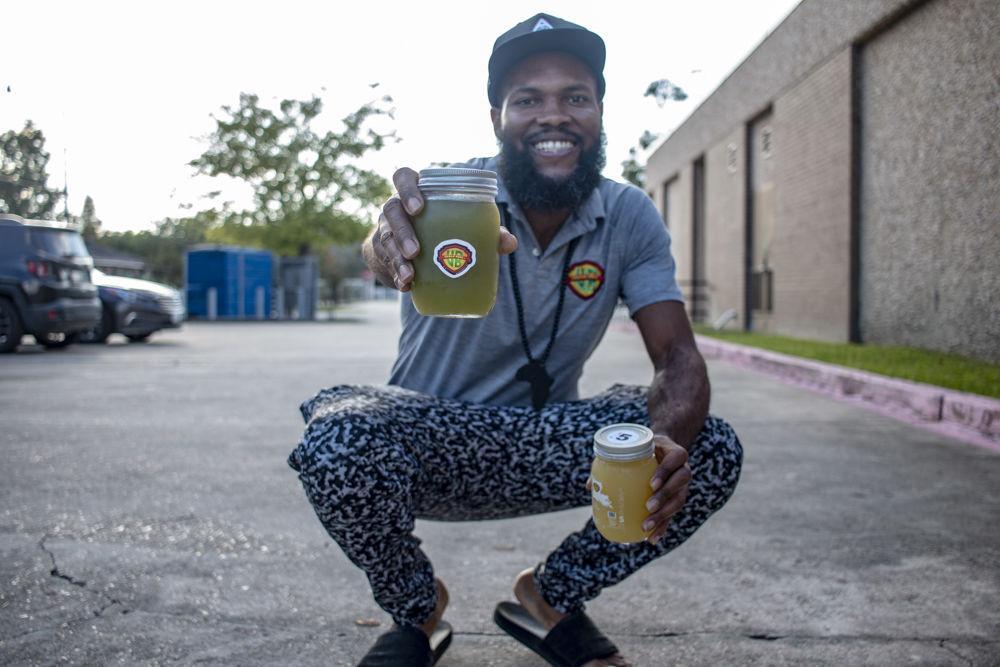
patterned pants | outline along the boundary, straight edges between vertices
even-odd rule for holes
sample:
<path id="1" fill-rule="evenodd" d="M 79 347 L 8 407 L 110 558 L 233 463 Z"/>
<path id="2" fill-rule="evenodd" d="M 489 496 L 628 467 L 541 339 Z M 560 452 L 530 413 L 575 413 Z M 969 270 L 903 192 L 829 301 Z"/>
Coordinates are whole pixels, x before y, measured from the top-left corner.
<path id="1" fill-rule="evenodd" d="M 437 602 L 432 567 L 413 533 L 415 518 L 442 520 L 474 520 L 508 518 L 590 505 L 591 497 L 585 486 L 592 458 L 592 436 L 601 426 L 622 422 L 649 424 L 645 387 L 617 385 L 590 399 L 549 405 L 537 411 L 531 408 L 479 405 L 433 397 L 396 387 L 340 386 L 324 390 L 300 407 L 307 426 L 301 442 L 288 458 L 322 524 L 351 560 L 367 574 L 376 601 L 399 625 L 420 624 L 430 616 Z M 544 599 L 559 611 L 570 613 L 654 559 L 671 551 L 694 533 L 733 494 L 741 469 L 742 447 L 733 429 L 723 420 L 710 416 L 688 452 L 692 476 L 686 505 L 673 519 L 666 535 L 656 546 L 646 543 L 622 545 L 606 541 L 589 518 L 581 530 L 570 535 L 535 569 L 535 580 Z"/>

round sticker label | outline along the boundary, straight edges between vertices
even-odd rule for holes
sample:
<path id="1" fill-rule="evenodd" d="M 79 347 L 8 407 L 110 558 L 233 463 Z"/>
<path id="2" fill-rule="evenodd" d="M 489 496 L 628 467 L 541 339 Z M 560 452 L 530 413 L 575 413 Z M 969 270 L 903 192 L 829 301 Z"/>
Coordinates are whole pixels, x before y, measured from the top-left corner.
<path id="1" fill-rule="evenodd" d="M 566 280 L 572 292 L 580 298 L 586 300 L 595 296 L 603 285 L 605 277 L 603 267 L 595 261 L 587 260 L 570 265 L 567 273 Z"/>
<path id="2" fill-rule="evenodd" d="M 450 278 L 458 278 L 468 272 L 476 264 L 476 252 L 474 247 L 466 241 L 459 239 L 448 239 L 438 244 L 435 248 L 433 257 L 435 265 L 440 269 L 442 273 Z"/>

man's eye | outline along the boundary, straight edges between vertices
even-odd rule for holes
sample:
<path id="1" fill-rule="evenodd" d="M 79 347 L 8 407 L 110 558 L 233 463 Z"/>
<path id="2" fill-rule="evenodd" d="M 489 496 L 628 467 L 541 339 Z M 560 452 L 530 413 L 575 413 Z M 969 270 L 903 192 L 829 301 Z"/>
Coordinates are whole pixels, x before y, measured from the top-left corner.
<path id="1" fill-rule="evenodd" d="M 583 95 L 573 95 L 569 97 L 570 104 L 583 104 L 587 102 L 588 98 Z"/>
<path id="2" fill-rule="evenodd" d="M 530 106 L 536 101 L 532 98 L 523 98 L 515 101 L 515 105 L 524 107 L 525 106 Z"/>

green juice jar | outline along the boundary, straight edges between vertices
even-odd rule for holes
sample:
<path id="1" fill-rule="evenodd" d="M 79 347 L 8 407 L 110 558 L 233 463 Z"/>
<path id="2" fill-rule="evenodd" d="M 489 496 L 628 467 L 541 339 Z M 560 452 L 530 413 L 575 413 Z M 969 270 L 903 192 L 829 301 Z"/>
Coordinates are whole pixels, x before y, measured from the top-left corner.
<path id="1" fill-rule="evenodd" d="M 499 212 L 495 203 L 497 191 L 497 176 L 491 171 L 461 168 L 435 168 L 420 171 L 418 184 L 425 201 L 424 209 L 413 221 L 421 252 L 413 261 L 414 271 L 411 293 L 413 305 L 421 315 L 444 317 L 483 317 L 492 310 L 496 298 L 499 268 Z"/>

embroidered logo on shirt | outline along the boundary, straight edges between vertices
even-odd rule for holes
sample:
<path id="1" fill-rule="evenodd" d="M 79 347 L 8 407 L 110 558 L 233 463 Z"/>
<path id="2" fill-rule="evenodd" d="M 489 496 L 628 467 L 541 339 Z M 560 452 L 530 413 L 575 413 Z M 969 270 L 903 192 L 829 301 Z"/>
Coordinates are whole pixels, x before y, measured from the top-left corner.
<path id="1" fill-rule="evenodd" d="M 604 269 L 599 263 L 588 260 L 571 264 L 567 272 L 566 282 L 573 293 L 581 299 L 588 300 L 599 292 L 605 280 Z"/>
<path id="2" fill-rule="evenodd" d="M 472 245 L 460 239 L 448 239 L 436 245 L 433 258 L 436 266 L 447 276 L 451 278 L 458 278 L 468 272 L 476 263 L 476 251 Z"/>

